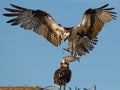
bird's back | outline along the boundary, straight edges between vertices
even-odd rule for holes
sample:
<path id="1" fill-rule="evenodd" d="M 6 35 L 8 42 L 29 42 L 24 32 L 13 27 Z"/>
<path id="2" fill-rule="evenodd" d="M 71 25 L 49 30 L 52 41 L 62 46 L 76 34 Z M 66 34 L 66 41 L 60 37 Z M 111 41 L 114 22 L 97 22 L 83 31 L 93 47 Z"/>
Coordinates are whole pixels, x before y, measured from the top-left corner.
<path id="1" fill-rule="evenodd" d="M 71 77 L 71 70 L 68 68 L 60 68 L 56 70 L 54 76 L 54 83 L 58 84 L 59 85 L 65 85 L 70 81 Z"/>

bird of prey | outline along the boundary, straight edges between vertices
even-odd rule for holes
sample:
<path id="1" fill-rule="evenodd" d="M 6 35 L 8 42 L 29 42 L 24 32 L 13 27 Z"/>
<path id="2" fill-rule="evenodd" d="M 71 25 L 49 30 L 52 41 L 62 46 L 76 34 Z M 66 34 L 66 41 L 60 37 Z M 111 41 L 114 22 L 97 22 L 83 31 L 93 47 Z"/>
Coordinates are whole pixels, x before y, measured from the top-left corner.
<path id="1" fill-rule="evenodd" d="M 65 90 L 66 85 L 71 79 L 71 70 L 69 68 L 69 62 L 67 62 L 63 59 L 61 63 L 60 68 L 55 71 L 54 76 L 54 83 L 60 85 L 60 90 L 62 89 L 62 86 L 65 86 L 63 87 L 64 89 Z"/>
<path id="2" fill-rule="evenodd" d="M 116 19 L 116 15 L 115 17 L 116 12 L 111 11 L 115 8 L 108 8 L 106 7 L 110 4 L 103 5 L 102 7 L 92 9 L 91 7 L 84 12 L 82 20 L 78 25 L 71 27 L 66 27 L 62 26 L 59 24 L 57 24 L 50 14 L 44 11 L 40 10 L 34 10 L 25 8 L 12 4 L 10 5 L 14 8 L 3 8 L 6 10 L 10 12 L 11 13 L 4 14 L 2 15 L 9 17 L 15 17 L 12 19 L 7 21 L 7 23 L 11 23 L 12 26 L 19 25 L 26 30 L 32 30 L 36 33 L 42 36 L 48 40 L 49 42 L 55 46 L 59 46 L 60 45 L 62 40 L 64 40 L 68 42 L 68 48 L 65 48 L 63 49 L 71 53 L 71 56 L 75 57 L 84 55 L 90 51 L 92 51 L 94 47 L 95 44 L 97 44 L 97 36 L 101 30 L 105 23 L 106 23 L 112 20 L 112 19 Z"/>

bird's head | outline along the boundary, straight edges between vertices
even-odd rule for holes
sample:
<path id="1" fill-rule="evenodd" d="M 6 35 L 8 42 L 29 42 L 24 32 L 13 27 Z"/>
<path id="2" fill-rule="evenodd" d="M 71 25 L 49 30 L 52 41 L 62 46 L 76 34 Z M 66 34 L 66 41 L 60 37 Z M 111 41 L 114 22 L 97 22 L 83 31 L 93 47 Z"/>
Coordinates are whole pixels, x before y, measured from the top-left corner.
<path id="1" fill-rule="evenodd" d="M 71 27 L 67 28 L 69 27 L 64 27 L 65 31 L 63 35 L 63 38 L 65 42 L 69 37 L 70 37 L 74 27 Z"/>
<path id="2" fill-rule="evenodd" d="M 63 35 L 64 42 L 65 41 L 66 41 L 69 36 L 70 38 L 70 32 L 66 31 Z"/>
<path id="3" fill-rule="evenodd" d="M 69 68 L 69 63 L 67 62 L 63 59 L 62 58 L 61 66 L 59 67 L 64 68 Z"/>

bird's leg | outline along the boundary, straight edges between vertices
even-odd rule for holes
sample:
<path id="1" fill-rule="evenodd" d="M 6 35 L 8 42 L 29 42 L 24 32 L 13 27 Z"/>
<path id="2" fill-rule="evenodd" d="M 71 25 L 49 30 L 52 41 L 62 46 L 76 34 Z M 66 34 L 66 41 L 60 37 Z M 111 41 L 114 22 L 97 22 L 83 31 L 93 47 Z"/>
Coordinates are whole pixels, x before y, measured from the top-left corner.
<path id="1" fill-rule="evenodd" d="M 63 90 L 66 90 L 66 85 L 64 85 Z"/>
<path id="2" fill-rule="evenodd" d="M 71 54 L 75 59 L 76 55 L 76 48 L 75 41 L 73 41 L 72 44 L 72 49 Z"/>
<path id="3" fill-rule="evenodd" d="M 61 86 L 60 84 L 60 89 L 58 90 L 61 90 Z"/>
<path id="4" fill-rule="evenodd" d="M 70 52 L 70 47 L 71 49 L 70 42 L 68 40 L 68 47 L 67 48 L 63 48 L 65 52 Z"/>
<path id="5" fill-rule="evenodd" d="M 80 57 L 77 57 L 76 51 L 77 49 L 77 41 L 73 41 L 72 45 L 72 49 L 71 54 L 76 60 L 80 62 Z"/>

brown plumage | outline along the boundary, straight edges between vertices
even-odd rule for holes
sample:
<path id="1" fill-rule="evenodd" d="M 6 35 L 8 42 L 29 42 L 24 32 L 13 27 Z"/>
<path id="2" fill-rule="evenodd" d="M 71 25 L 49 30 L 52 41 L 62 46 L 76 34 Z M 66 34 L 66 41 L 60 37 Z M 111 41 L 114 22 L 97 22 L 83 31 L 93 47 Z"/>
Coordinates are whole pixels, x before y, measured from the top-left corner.
<path id="1" fill-rule="evenodd" d="M 44 11 L 40 10 L 36 10 L 28 9 L 18 6 L 12 4 L 10 5 L 14 8 L 13 9 L 7 8 L 3 8 L 6 10 L 12 13 L 2 14 L 5 16 L 10 17 L 14 17 L 14 18 L 8 21 L 7 22 L 7 23 L 11 23 L 11 25 L 19 25 L 26 30 L 32 30 L 33 28 L 33 31 L 47 39 L 50 42 L 55 46 L 59 46 L 60 45 L 62 40 L 67 40 L 68 44 L 68 48 L 64 50 L 69 51 L 70 51 L 71 55 L 75 57 L 78 55 L 82 56 L 83 55 L 84 55 L 90 51 L 93 50 L 94 46 L 97 42 L 97 36 L 102 29 L 106 22 L 112 21 L 111 20 L 116 18 L 115 14 L 117 13 L 111 11 L 115 8 L 107 8 L 108 4 L 105 5 L 99 8 L 91 9 L 91 8 L 85 11 L 83 17 L 82 22 L 77 25 L 73 27 L 63 27 L 59 24 L 56 23 L 50 14 Z"/>
<path id="2" fill-rule="evenodd" d="M 54 76 L 54 83 L 60 86 L 60 90 L 61 90 L 62 86 L 64 86 L 64 90 L 65 90 L 66 85 L 71 79 L 71 70 L 69 68 L 69 63 L 64 61 L 62 61 L 61 64 L 60 68 L 55 71 Z"/>

